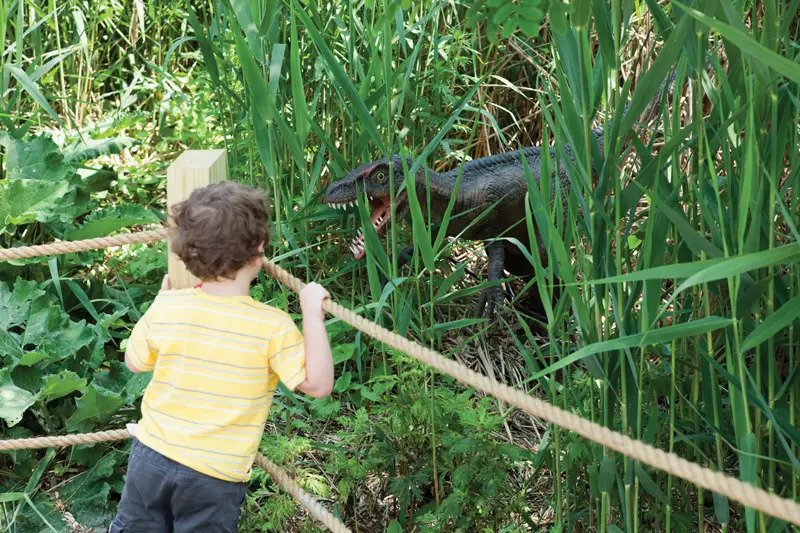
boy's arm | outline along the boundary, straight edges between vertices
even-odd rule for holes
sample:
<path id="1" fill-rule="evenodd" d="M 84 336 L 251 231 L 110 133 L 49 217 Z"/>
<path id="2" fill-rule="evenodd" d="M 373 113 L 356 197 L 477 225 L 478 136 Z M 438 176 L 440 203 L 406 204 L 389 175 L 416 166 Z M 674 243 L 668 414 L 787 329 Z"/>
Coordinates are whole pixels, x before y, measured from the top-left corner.
<path id="1" fill-rule="evenodd" d="M 300 298 L 303 320 L 304 349 L 306 360 L 306 379 L 298 385 L 298 389 L 310 396 L 317 398 L 327 397 L 331 392 L 334 382 L 334 373 L 332 355 L 328 337 L 324 322 L 324 312 L 322 308 L 322 303 L 325 298 L 329 298 L 329 294 L 318 283 L 309 283 L 300 293 Z"/>
<path id="2" fill-rule="evenodd" d="M 128 341 L 125 354 L 125 363 L 128 369 L 134 373 L 153 371 L 157 356 L 157 351 L 153 347 L 148 340 L 150 329 L 148 319 L 149 309 L 137 323 L 134 328 Z M 171 288 L 169 281 L 168 276 L 164 276 L 162 281 L 161 290 L 167 290 Z"/>
<path id="3" fill-rule="evenodd" d="M 128 369 L 133 373 L 148 372 L 154 369 L 157 353 L 151 346 L 147 339 L 149 332 L 149 327 L 146 314 L 144 314 L 134 327 L 128 342 L 125 353 L 125 363 Z"/>

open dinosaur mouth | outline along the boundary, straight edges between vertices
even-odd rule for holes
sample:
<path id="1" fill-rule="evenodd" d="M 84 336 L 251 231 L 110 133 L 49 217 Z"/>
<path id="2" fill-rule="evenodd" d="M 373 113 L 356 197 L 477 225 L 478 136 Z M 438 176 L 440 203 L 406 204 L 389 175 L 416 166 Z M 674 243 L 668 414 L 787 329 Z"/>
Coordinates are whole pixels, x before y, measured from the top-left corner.
<path id="1" fill-rule="evenodd" d="M 380 235 L 385 226 L 389 220 L 389 214 L 391 202 L 389 197 L 377 197 L 369 195 L 369 204 L 372 224 L 376 232 Z M 364 238 L 363 229 L 360 228 L 356 236 L 350 245 L 350 249 L 355 259 L 360 260 L 365 256 Z M 329 202 L 329 206 L 336 209 L 345 209 L 357 205 L 357 201 L 336 202 Z"/>

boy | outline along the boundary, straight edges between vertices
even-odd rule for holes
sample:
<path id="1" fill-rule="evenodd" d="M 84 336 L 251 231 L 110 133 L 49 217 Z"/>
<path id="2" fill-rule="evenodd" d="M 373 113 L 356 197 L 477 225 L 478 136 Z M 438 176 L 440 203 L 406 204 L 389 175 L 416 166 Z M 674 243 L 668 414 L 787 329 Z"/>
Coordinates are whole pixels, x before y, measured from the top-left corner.
<path id="1" fill-rule="evenodd" d="M 118 512 L 109 529 L 110 533 L 235 532 L 247 482 L 279 378 L 286 386 L 317 398 L 329 395 L 333 384 L 333 361 L 324 322 L 323 300 L 330 296 L 319 284 L 311 283 L 299 294 L 303 320 L 303 335 L 285 312 L 250 299 L 249 286 L 258 275 L 265 243 L 269 237 L 265 194 L 233 182 L 222 182 L 193 191 L 189 198 L 173 208 L 172 250 L 181 258 L 190 272 L 202 280 L 202 286 L 180 290 L 162 290 L 133 330 L 126 349 L 125 363 L 132 372 L 154 372 L 142 401 L 142 414 L 131 449 L 128 472 Z M 162 289 L 169 288 L 166 277 Z"/>

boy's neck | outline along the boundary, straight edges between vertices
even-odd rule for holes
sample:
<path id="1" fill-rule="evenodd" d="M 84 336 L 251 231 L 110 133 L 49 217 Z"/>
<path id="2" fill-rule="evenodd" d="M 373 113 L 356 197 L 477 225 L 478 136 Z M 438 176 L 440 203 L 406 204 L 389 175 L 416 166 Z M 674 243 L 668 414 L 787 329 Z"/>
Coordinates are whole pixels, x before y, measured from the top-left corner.
<path id="1" fill-rule="evenodd" d="M 221 296 L 249 296 L 250 285 L 252 280 L 237 276 L 237 278 L 232 280 L 221 280 L 217 281 L 211 280 L 204 280 L 200 289 L 204 292 L 212 295 Z"/>

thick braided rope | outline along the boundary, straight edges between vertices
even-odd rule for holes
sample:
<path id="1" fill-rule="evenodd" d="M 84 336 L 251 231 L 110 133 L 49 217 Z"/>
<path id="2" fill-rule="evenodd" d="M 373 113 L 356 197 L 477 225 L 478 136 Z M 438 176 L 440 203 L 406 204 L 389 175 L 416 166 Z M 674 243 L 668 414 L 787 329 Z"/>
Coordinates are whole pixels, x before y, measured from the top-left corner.
<path id="1" fill-rule="evenodd" d="M 477 373 L 417 343 L 404 338 L 378 325 L 331 301 L 325 301 L 322 306 L 326 311 L 381 342 L 406 353 L 467 385 L 475 388 L 588 439 L 704 488 L 725 496 L 770 515 L 800 526 L 800 504 L 790 499 L 782 498 L 734 478 L 701 466 L 592 422 Z M 129 245 L 132 234 L 84 241 L 12 249 L 27 255 L 6 255 L 7 250 L 0 249 L 0 259 L 35 256 L 29 249 L 43 249 L 50 254 L 74 252 L 98 248 L 97 241 L 109 242 L 106 246 Z M 262 257 L 263 267 L 268 273 L 294 291 L 299 292 L 305 284 L 277 265 Z M 167 238 L 166 229 L 153 232 L 142 232 L 149 236 L 131 242 L 145 242 Z"/>
<path id="2" fill-rule="evenodd" d="M 669 453 L 585 419 L 469 369 L 457 362 L 444 358 L 441 354 L 383 328 L 335 302 L 325 300 L 322 307 L 331 314 L 385 344 L 403 352 L 465 384 L 584 437 L 651 466 L 742 503 L 772 516 L 800 525 L 800 504 L 789 499 L 782 498 L 734 478 L 687 461 L 673 453 Z M 268 273 L 295 291 L 302 290 L 305 284 L 280 267 L 263 258 L 263 266 Z"/>
<path id="3" fill-rule="evenodd" d="M 317 500 L 305 491 L 282 470 L 260 453 L 258 453 L 255 460 L 256 464 L 268 472 L 271 477 L 293 496 L 295 500 L 313 516 L 328 528 L 335 533 L 351 533 L 350 529 L 337 519 Z"/>
<path id="4" fill-rule="evenodd" d="M 131 434 L 125 429 L 102 431 L 91 433 L 74 434 L 59 436 L 50 436 L 4 440 L 0 440 L 0 451 L 5 450 L 30 449 L 68 446 L 122 440 L 130 438 Z"/>
<path id="5" fill-rule="evenodd" d="M 350 529 L 345 526 L 337 519 L 316 499 L 305 491 L 285 472 L 259 452 L 255 458 L 255 463 L 267 471 L 271 478 L 293 496 L 296 501 L 309 512 L 309 514 L 318 520 L 334 533 L 352 533 Z M 127 429 L 120 429 L 89 433 L 4 440 L 0 440 L 0 451 L 7 450 L 30 449 L 68 446 L 122 440 L 127 439 L 132 436 Z"/>
<path id="6" fill-rule="evenodd" d="M 105 237 L 76 241 L 65 241 L 43 245 L 36 245 L 4 249 L 0 248 L 0 260 L 20 259 L 46 255 L 53 255 L 71 253 L 138 243 L 149 243 L 164 240 L 168 237 L 166 228 L 129 234 L 122 234 L 110 237 Z"/>

